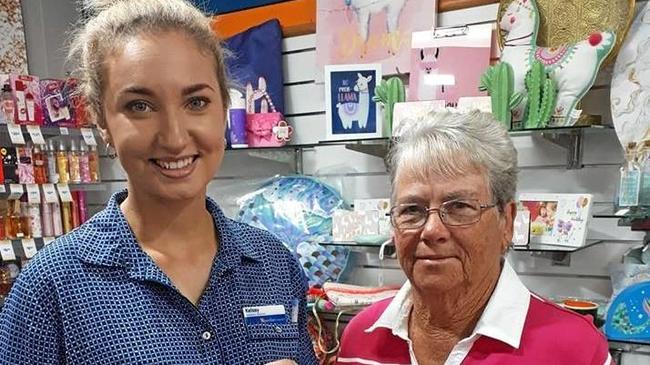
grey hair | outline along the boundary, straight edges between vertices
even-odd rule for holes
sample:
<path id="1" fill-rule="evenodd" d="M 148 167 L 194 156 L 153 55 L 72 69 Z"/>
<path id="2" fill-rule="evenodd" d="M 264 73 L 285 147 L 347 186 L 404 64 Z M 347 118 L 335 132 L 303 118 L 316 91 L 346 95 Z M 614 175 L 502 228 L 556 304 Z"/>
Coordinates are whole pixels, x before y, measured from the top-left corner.
<path id="1" fill-rule="evenodd" d="M 216 34 L 212 29 L 212 20 L 186 0 L 83 0 L 80 12 L 87 15 L 87 19 L 82 19 L 82 25 L 72 36 L 67 60 L 75 65 L 73 76 L 80 78 L 80 93 L 86 97 L 90 114 L 94 121 L 103 126 L 102 94 L 106 85 L 105 64 L 108 57 L 120 47 L 125 40 L 140 34 L 152 34 L 169 31 L 182 31 L 203 50 L 215 60 L 215 71 L 219 85 L 224 111 L 230 103 L 228 90 L 229 84 L 224 60 L 225 52 Z"/>
<path id="2" fill-rule="evenodd" d="M 468 113 L 446 112 L 432 112 L 417 120 L 405 120 L 400 123 L 395 132 L 395 137 L 386 160 L 390 174 L 393 200 L 394 200 L 397 175 L 405 171 L 420 180 L 427 181 L 432 176 L 440 176 L 446 178 L 452 178 L 464 175 L 475 168 L 486 174 L 493 200 L 503 212 L 505 204 L 515 199 L 518 169 L 517 162 L 517 152 L 505 128 L 489 114 L 476 110 Z"/>

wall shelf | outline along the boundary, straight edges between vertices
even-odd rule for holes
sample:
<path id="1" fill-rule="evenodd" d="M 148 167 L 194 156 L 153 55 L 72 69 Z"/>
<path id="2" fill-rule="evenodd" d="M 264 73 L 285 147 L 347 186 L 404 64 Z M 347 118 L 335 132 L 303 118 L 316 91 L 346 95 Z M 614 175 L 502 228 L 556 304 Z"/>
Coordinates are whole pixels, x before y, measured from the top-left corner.
<path id="1" fill-rule="evenodd" d="M 567 156 L 566 169 L 578 169 L 582 168 L 583 140 L 586 133 L 604 133 L 613 131 L 612 126 L 596 125 L 586 125 L 584 126 L 558 127 L 514 130 L 508 131 L 512 137 L 527 136 L 538 136 L 543 139 L 562 147 L 566 150 Z M 385 157 L 389 149 L 392 140 L 389 136 L 383 138 L 353 139 L 330 141 L 324 140 L 309 144 L 289 144 L 279 147 L 230 148 L 228 150 L 234 151 L 257 151 L 261 154 L 268 154 L 269 151 L 291 151 L 284 154 L 293 153 L 295 160 L 302 160 L 301 154 L 304 149 L 310 149 L 318 147 L 339 146 L 343 146 L 347 149 L 381 158 Z M 300 168 L 295 170 L 299 173 L 301 172 L 301 163 L 296 163 L 296 166 Z M 278 161 L 287 162 L 283 159 Z"/>

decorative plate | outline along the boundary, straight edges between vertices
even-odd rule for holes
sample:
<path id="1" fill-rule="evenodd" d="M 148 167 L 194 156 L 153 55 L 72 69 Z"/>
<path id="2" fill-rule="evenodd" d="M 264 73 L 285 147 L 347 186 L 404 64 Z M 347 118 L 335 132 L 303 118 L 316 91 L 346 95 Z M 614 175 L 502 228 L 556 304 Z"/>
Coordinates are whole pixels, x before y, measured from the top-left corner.
<path id="1" fill-rule="evenodd" d="M 650 127 L 650 3 L 646 3 L 637 15 L 628 35 L 620 51 L 615 64 L 610 92 L 612 117 L 616 131 L 622 146 L 626 146 L 630 142 L 638 142 L 648 138 L 647 134 Z"/>

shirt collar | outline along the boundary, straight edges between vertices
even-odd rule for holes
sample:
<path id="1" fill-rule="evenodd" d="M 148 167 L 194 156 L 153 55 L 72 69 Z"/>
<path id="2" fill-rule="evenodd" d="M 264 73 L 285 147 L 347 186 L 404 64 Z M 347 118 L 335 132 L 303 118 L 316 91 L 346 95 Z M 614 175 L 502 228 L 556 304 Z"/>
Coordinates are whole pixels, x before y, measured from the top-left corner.
<path id="1" fill-rule="evenodd" d="M 519 279 L 511 266 L 506 261 L 503 265 L 497 284 L 471 336 L 477 334 L 489 337 L 503 342 L 515 348 L 519 348 L 524 325 L 527 315 L 530 302 L 530 292 Z M 412 304 L 410 297 L 412 285 L 407 281 L 400 290 L 379 318 L 366 332 L 371 332 L 380 327 L 390 329 L 395 336 L 408 340 L 408 320 Z"/>
<path id="2" fill-rule="evenodd" d="M 126 190 L 114 194 L 109 200 L 105 209 L 98 213 L 86 223 L 70 234 L 68 238 L 77 242 L 79 248 L 77 252 L 78 258 L 87 263 L 103 266 L 124 267 L 129 271 L 130 276 L 145 280 L 153 280 L 166 283 L 170 280 L 160 271 L 150 258 L 141 248 L 137 242 L 136 238 L 120 208 L 120 204 L 125 200 L 128 194 Z M 219 251 L 215 268 L 218 273 L 232 269 L 239 265 L 243 259 L 258 261 L 263 258 L 249 240 L 242 239 L 243 234 L 241 224 L 228 219 L 223 213 L 214 200 L 206 198 L 206 208 L 212 216 L 219 236 Z"/>

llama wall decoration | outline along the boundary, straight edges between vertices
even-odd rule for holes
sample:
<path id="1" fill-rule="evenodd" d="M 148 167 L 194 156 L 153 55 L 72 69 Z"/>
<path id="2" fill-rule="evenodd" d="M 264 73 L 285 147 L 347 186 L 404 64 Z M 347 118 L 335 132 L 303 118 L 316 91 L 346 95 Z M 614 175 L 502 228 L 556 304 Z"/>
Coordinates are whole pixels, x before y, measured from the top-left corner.
<path id="1" fill-rule="evenodd" d="M 382 69 L 393 73 L 409 71 L 410 36 L 413 31 L 431 29 L 435 24 L 437 0 L 317 0 L 317 30 L 316 35 L 317 63 L 319 67 L 331 64 L 351 64 L 377 62 L 382 64 Z"/>
<path id="2" fill-rule="evenodd" d="M 540 22 L 540 14 L 535 0 L 513 0 L 509 5 L 499 21 L 499 26 L 506 34 L 501 53 L 501 61 L 509 63 L 512 67 L 514 76 L 514 91 L 523 93 L 524 97 L 522 102 L 513 110 L 513 121 L 520 121 L 525 119 L 527 101 L 525 83 L 526 74 L 530 69 L 534 60 L 540 61 L 544 66 L 545 71 L 557 86 L 557 100 L 548 126 L 570 126 L 576 123 L 580 112 L 576 110 L 577 104 L 593 85 L 601 64 L 614 47 L 616 36 L 614 32 L 607 30 L 592 33 L 582 41 L 557 47 L 541 47 L 536 45 L 537 38 Z"/>
<path id="3" fill-rule="evenodd" d="M 325 66 L 326 102 L 327 139 L 332 140 L 381 137 L 382 133 L 381 117 L 378 104 L 373 98 L 378 81 L 381 81 L 381 69 L 379 64 L 362 64 L 358 65 L 347 65 Z"/>

